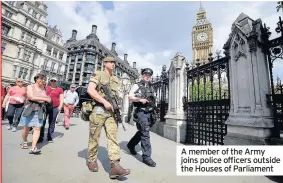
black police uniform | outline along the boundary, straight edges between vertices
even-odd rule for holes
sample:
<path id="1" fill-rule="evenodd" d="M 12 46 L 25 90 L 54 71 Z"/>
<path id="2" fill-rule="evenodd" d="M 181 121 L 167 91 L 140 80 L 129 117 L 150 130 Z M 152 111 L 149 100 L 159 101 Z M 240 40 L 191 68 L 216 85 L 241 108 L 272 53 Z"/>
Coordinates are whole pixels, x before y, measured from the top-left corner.
<path id="1" fill-rule="evenodd" d="M 143 155 L 142 154 L 143 160 L 143 162 L 149 166 L 155 167 L 156 163 L 151 159 L 151 155 L 152 151 L 150 140 L 150 128 L 151 128 L 153 124 L 152 117 L 152 112 L 150 108 L 149 109 L 148 104 L 143 104 L 140 102 L 133 102 L 134 106 L 136 107 L 134 117 L 136 116 L 137 120 L 136 121 L 136 125 L 138 130 L 134 136 L 132 137 L 127 146 L 132 154 L 136 155 L 135 147 L 140 141 L 141 143 L 141 148 Z M 154 97 L 154 92 L 153 87 L 152 87 L 150 82 L 147 83 L 143 81 L 142 81 L 138 83 L 139 88 L 138 89 L 135 93 L 140 93 L 141 96 L 136 96 L 140 98 L 145 98 Z M 142 74 L 146 74 L 147 73 L 152 75 L 153 71 L 152 70 L 147 68 L 147 69 L 142 70 Z"/>

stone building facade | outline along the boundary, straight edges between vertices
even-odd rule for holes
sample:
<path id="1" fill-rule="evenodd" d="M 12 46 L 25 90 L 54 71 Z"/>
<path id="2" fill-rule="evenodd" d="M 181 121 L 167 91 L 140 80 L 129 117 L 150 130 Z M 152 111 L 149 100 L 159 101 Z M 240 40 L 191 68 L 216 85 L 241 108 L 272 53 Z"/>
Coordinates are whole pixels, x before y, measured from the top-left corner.
<path id="1" fill-rule="evenodd" d="M 47 29 L 47 6 L 41 1 L 31 2 L 33 1 L 2 1 L 2 67 L 3 71 L 2 78 L 2 82 L 8 84 L 8 83 L 13 84 L 18 77 L 23 78 L 24 82 L 27 83 L 33 82 L 33 76 L 39 72 L 40 72 L 40 63 L 42 55 L 43 50 L 43 46 L 45 38 L 45 34 Z"/>
<path id="2" fill-rule="evenodd" d="M 116 43 L 112 43 L 112 46 L 110 50 L 100 43 L 98 37 L 96 33 L 97 31 L 97 25 L 92 25 L 91 33 L 85 39 L 81 40 L 76 40 L 77 31 L 73 29 L 71 38 L 66 42 L 64 46 L 68 51 L 67 62 L 67 66 L 65 70 L 66 81 L 77 84 L 78 85 L 87 87 L 88 85 L 89 79 L 93 72 L 103 70 L 103 58 L 107 56 L 112 56 L 117 60 L 116 69 L 115 71 L 118 77 L 121 77 L 123 73 L 127 73 L 131 80 L 135 80 L 139 78 L 139 74 L 136 68 L 136 62 L 133 63 L 133 67 L 130 66 L 127 58 L 128 54 L 124 54 L 124 58 L 123 60 L 119 58 L 117 52 L 115 51 Z"/>
<path id="3" fill-rule="evenodd" d="M 62 34 L 60 30 L 55 25 L 53 28 L 49 26 L 45 36 L 43 47 L 43 51 L 41 59 L 40 64 L 41 73 L 44 73 L 47 77 L 48 81 L 51 77 L 55 77 L 60 81 L 64 81 L 64 73 L 66 64 L 67 54 L 67 50 L 64 46 L 64 44 L 62 38 Z"/>

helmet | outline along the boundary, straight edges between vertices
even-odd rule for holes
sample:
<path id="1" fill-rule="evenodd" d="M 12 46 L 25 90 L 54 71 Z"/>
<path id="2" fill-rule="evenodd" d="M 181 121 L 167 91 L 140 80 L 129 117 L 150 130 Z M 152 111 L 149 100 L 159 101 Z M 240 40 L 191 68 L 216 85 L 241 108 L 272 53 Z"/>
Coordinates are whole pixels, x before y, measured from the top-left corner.
<path id="1" fill-rule="evenodd" d="M 144 68 L 146 69 L 142 69 L 141 72 L 142 76 L 144 74 L 150 74 L 152 77 L 153 73 L 153 70 L 149 68 Z"/>

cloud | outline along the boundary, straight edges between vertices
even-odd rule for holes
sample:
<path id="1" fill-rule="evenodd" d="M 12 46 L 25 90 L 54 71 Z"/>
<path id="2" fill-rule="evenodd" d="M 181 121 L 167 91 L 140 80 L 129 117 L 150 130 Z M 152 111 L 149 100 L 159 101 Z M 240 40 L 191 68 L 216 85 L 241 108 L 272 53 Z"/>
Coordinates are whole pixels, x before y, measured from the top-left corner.
<path id="1" fill-rule="evenodd" d="M 94 23 L 98 26 L 97 33 L 101 43 L 110 48 L 113 41 L 117 43 L 116 50 L 121 58 L 127 52 L 130 64 L 136 61 L 138 70 L 145 67 L 149 67 L 153 68 L 155 74 L 161 74 L 162 65 L 169 67 L 171 60 L 176 53 L 181 52 L 190 63 L 192 59 L 191 31 L 195 23 L 196 15 L 199 9 L 199 2 L 131 2 L 117 1 L 107 4 L 107 9 L 103 2 L 75 2 L 47 2 L 48 8 L 48 20 L 51 25 L 58 25 L 61 29 L 65 40 L 70 39 L 72 28 L 78 31 L 77 39 L 84 39 L 91 31 L 91 27 Z M 276 13 L 276 2 L 202 2 L 203 6 L 212 25 L 214 30 L 214 51 L 222 48 L 228 37 L 231 30 L 231 25 L 242 12 L 254 19 L 262 18 L 274 30 L 279 13 Z"/>
<path id="2" fill-rule="evenodd" d="M 96 2 L 80 2 L 72 1 L 68 2 L 60 1 L 56 1 L 52 2 L 45 2 L 48 6 L 48 20 L 49 24 L 54 25 L 58 25 L 62 32 L 64 41 L 65 41 L 71 37 L 72 30 L 75 29 L 78 31 L 77 36 L 77 40 L 81 39 L 85 39 L 91 32 L 92 25 L 94 24 L 98 25 L 97 34 L 99 38 L 101 43 L 105 44 L 109 44 L 112 39 L 109 27 L 109 23 L 107 18 L 106 13 L 101 4 Z"/>

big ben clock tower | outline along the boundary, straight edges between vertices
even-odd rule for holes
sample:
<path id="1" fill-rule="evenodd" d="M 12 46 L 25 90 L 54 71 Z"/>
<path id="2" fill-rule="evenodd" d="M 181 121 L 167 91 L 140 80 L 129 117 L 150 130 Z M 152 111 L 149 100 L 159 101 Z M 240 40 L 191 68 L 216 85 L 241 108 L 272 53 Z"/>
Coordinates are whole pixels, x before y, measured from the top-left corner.
<path id="1" fill-rule="evenodd" d="M 200 3 L 200 8 L 198 13 L 197 14 L 197 18 L 195 26 L 193 27 L 192 36 L 193 59 L 193 61 L 194 65 L 195 64 L 197 59 L 199 59 L 201 64 L 202 63 L 206 63 L 207 62 L 209 57 L 209 53 L 212 53 L 213 49 L 213 29 L 211 23 L 207 20 L 206 15 L 206 13 L 201 4 Z"/>

